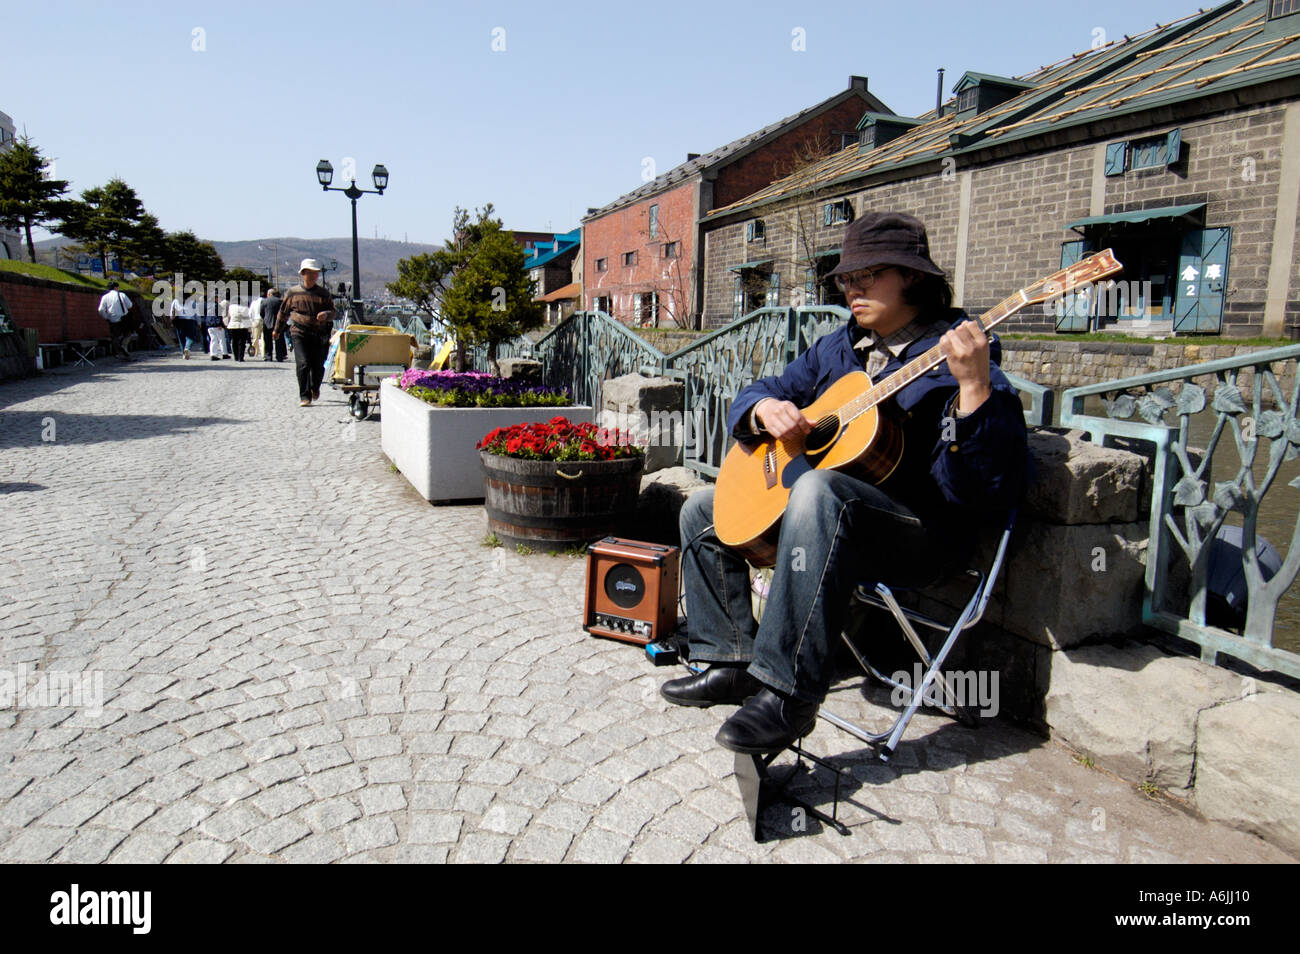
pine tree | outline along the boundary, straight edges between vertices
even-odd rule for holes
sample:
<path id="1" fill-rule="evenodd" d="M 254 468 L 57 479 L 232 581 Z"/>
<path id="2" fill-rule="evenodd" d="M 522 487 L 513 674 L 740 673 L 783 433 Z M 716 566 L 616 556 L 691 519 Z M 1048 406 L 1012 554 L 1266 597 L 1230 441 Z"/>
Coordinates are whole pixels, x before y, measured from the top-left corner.
<path id="1" fill-rule="evenodd" d="M 474 224 L 464 222 L 456 237 L 462 262 L 457 268 L 442 301 L 442 316 L 459 341 L 467 345 L 487 344 L 489 364 L 495 372 L 497 347 L 501 344 L 542 325 L 543 307 L 534 300 L 535 286 L 524 268 L 525 253 L 510 231 L 503 230 L 500 220 L 491 218 L 489 205 Z"/>
<path id="2" fill-rule="evenodd" d="M 81 193 L 81 201 L 63 202 L 62 217 L 55 230 L 78 243 L 90 253 L 98 255 L 106 276 L 108 252 L 116 252 L 120 258 L 131 248 L 132 242 L 140 227 L 141 218 L 146 214 L 143 205 L 132 188 L 120 179 L 113 179 L 104 186 L 87 189 Z"/>
<path id="3" fill-rule="evenodd" d="M 55 221 L 62 216 L 61 197 L 67 192 L 68 182 L 47 177 L 46 170 L 50 163 L 31 142 L 30 137 L 24 136 L 5 150 L 0 150 L 0 221 L 6 228 L 24 230 L 30 261 L 35 262 L 35 251 L 31 233 L 32 227 Z"/>

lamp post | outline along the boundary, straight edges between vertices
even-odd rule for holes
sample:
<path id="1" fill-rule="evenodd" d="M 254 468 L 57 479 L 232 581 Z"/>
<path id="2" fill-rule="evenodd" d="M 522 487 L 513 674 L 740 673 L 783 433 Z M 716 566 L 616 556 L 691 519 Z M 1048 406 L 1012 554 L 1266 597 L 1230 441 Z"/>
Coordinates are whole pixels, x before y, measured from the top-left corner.
<path id="1" fill-rule="evenodd" d="M 371 172 L 375 190 L 366 190 L 358 188 L 354 177 L 347 188 L 331 187 L 333 168 L 328 160 L 323 159 L 318 162 L 316 169 L 317 178 L 324 191 L 340 191 L 351 200 L 352 212 L 352 265 L 353 275 L 352 298 L 355 305 L 359 305 L 361 297 L 361 290 L 359 274 L 359 262 L 357 220 L 357 200 L 364 194 L 382 195 L 388 184 L 389 174 L 386 168 L 381 164 L 376 164 Z"/>

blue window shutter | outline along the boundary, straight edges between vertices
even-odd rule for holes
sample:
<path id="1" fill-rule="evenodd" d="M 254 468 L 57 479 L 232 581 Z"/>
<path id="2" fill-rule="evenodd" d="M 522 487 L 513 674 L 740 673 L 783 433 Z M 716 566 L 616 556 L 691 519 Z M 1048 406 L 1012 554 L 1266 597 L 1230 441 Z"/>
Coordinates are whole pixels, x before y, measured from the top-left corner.
<path id="1" fill-rule="evenodd" d="M 824 226 L 828 227 L 832 225 L 833 207 L 833 203 L 827 203 L 824 208 Z"/>
<path id="2" fill-rule="evenodd" d="M 1115 176 L 1124 174 L 1127 149 L 1127 142 L 1107 144 L 1104 176 Z"/>
<path id="3" fill-rule="evenodd" d="M 741 317 L 743 312 L 743 283 L 742 274 L 738 272 L 735 277 L 733 311 L 733 320 Z"/>
<path id="4" fill-rule="evenodd" d="M 1181 149 L 1181 130 L 1176 128 L 1168 133 L 1166 140 L 1165 155 L 1165 166 L 1175 165 L 1179 160 Z"/>
<path id="5" fill-rule="evenodd" d="M 1061 297 L 1054 305 L 1056 324 L 1055 330 L 1059 333 L 1071 333 L 1086 332 L 1088 328 L 1088 299 L 1068 294 Z M 1062 243 L 1061 252 L 1061 269 L 1080 262 L 1085 255 L 1085 240 L 1077 240 Z"/>

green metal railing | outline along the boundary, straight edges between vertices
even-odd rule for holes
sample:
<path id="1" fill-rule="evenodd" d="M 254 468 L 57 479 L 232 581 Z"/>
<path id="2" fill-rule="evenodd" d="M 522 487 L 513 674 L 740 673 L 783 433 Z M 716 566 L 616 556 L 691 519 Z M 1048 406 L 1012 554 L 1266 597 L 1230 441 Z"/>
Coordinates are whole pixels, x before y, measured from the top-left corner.
<path id="1" fill-rule="evenodd" d="M 1144 623 L 1200 645 L 1202 660 L 1215 664 L 1220 653 L 1256 666 L 1300 678 L 1300 656 L 1271 644 L 1278 600 L 1300 571 L 1300 516 L 1296 522 L 1284 562 L 1273 578 L 1265 580 L 1256 551 L 1259 508 L 1284 462 L 1300 458 L 1300 374 L 1294 373 L 1300 344 L 1064 391 L 1060 424 L 1088 431 L 1099 444 L 1114 436 L 1149 441 L 1155 449 L 1143 616 Z M 1208 577 L 1212 544 L 1231 514 L 1239 514 L 1242 528 L 1241 566 L 1249 593 L 1246 617 L 1241 635 L 1207 623 Z M 1206 448 L 1188 447 L 1191 419 L 1200 414 L 1215 416 Z M 1190 580 L 1186 598 L 1171 593 L 1171 574 L 1177 560 Z M 1223 457 L 1236 450 L 1228 478 L 1211 484 L 1216 455 Z M 1286 394 L 1279 384 L 1280 366 L 1290 362 L 1294 380 Z M 1101 398 L 1107 417 L 1083 412 L 1088 397 Z M 1253 382 L 1248 395 L 1237 385 L 1242 371 L 1253 369 Z M 1192 379 L 1212 377 L 1212 393 Z M 1300 490 L 1300 476 L 1286 485 Z"/>
<path id="2" fill-rule="evenodd" d="M 725 423 L 734 397 L 754 380 L 779 373 L 824 334 L 840 326 L 852 316 L 847 309 L 837 306 L 760 308 L 672 353 L 664 354 L 604 312 L 577 312 L 535 342 L 522 337 L 498 348 L 498 357 L 530 357 L 541 362 L 543 380 L 552 386 L 568 386 L 576 401 L 600 409 L 603 380 L 632 372 L 671 377 L 684 383 L 683 464 L 704 475 L 716 476 L 730 441 Z M 1053 411 L 1053 391 L 1021 378 L 1013 378 L 1013 384 L 1031 394 L 1032 404 L 1025 418 L 1032 424 L 1050 424 Z M 474 367 L 487 370 L 486 349 L 474 351 Z"/>

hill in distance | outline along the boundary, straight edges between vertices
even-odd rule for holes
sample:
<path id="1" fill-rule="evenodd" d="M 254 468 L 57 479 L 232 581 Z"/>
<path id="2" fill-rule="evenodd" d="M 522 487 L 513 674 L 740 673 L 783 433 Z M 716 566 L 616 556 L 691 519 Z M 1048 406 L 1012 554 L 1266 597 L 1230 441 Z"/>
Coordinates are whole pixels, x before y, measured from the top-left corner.
<path id="1" fill-rule="evenodd" d="M 297 281 L 297 268 L 304 258 L 315 258 L 329 269 L 324 277 L 333 289 L 338 281 L 352 281 L 351 237 L 315 239 L 292 237 L 274 237 L 250 240 L 212 242 L 228 269 L 242 266 L 261 273 L 272 268 L 272 276 L 282 290 Z M 361 237 L 357 242 L 362 293 L 368 298 L 384 297 L 386 284 L 397 279 L 397 264 L 400 259 L 437 250 L 442 246 Z M 38 260 L 47 260 L 40 254 L 72 243 L 61 236 L 37 242 Z M 338 264 L 337 270 L 329 268 L 335 260 Z"/>
<path id="2" fill-rule="evenodd" d="M 350 237 L 317 239 L 286 237 L 212 243 L 228 268 L 240 266 L 264 272 L 269 266 L 282 289 L 296 282 L 298 268 L 303 258 L 315 258 L 328 269 L 324 277 L 332 289 L 339 281 L 352 281 L 352 246 Z M 380 297 L 384 292 L 386 284 L 397 279 L 397 264 L 400 259 L 438 250 L 442 246 L 378 239 L 358 238 L 358 253 L 362 293 L 369 298 Z M 337 271 L 330 267 L 335 260 L 338 264 Z"/>

